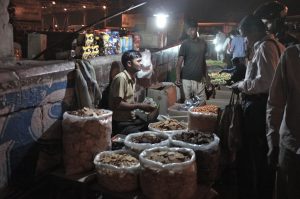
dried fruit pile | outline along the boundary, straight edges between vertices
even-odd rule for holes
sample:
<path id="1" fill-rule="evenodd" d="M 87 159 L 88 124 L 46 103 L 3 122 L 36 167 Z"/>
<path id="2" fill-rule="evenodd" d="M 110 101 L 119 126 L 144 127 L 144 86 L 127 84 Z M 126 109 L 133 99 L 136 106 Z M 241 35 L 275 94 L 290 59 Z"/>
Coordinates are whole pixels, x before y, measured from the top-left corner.
<path id="1" fill-rule="evenodd" d="M 214 138 L 213 134 L 209 134 L 198 131 L 190 131 L 186 132 L 183 132 L 179 134 L 174 135 L 173 137 L 175 140 L 179 140 L 185 142 L 193 144 L 201 145 L 202 144 L 207 144 L 213 141 L 214 139 Z"/>
<path id="2" fill-rule="evenodd" d="M 187 128 L 178 121 L 174 119 L 169 119 L 167 120 L 155 123 L 152 127 L 159 130 L 163 131 L 176 130 L 182 130 Z"/>
<path id="3" fill-rule="evenodd" d="M 70 111 L 68 112 L 69 114 L 83 117 L 89 117 L 94 116 L 94 117 L 103 115 L 104 113 L 105 115 L 105 111 L 100 109 L 93 109 L 85 107 L 79 110 L 74 111 Z"/>
<path id="4" fill-rule="evenodd" d="M 135 137 L 134 137 L 130 140 L 135 143 L 150 143 L 152 144 L 159 143 L 164 140 L 166 139 L 161 139 L 163 138 L 157 136 L 153 134 L 143 134 L 143 135 Z"/>
<path id="5" fill-rule="evenodd" d="M 144 157 L 151 160 L 165 164 L 177 163 L 181 163 L 189 160 L 190 158 L 190 157 L 182 153 L 173 151 L 160 151 L 156 152 L 153 152 Z"/>
<path id="6" fill-rule="evenodd" d="M 113 165 L 119 167 L 130 167 L 138 164 L 140 162 L 137 159 L 129 154 L 124 154 L 110 153 L 112 154 L 107 154 L 102 156 L 98 161 L 102 163 Z"/>
<path id="7" fill-rule="evenodd" d="M 193 108 L 192 109 L 191 111 L 194 112 L 198 112 L 211 113 L 218 114 L 219 107 L 214 105 L 203 105 L 205 106 L 201 106 Z"/>

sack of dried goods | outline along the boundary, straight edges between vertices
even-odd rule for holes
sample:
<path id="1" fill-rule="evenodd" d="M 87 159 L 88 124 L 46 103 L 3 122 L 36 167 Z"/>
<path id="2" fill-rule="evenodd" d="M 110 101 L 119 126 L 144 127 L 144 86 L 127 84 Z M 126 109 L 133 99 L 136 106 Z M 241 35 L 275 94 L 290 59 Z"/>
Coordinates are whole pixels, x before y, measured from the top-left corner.
<path id="1" fill-rule="evenodd" d="M 139 154 L 140 153 L 144 150 L 147 149 L 157 147 L 169 146 L 169 142 L 168 135 L 156 132 L 150 131 L 144 131 L 146 132 L 134 133 L 130 134 L 126 136 L 124 143 L 126 147 L 127 148 L 132 151 Z"/>
<path id="2" fill-rule="evenodd" d="M 219 138 L 214 134 L 209 134 L 194 130 L 190 130 L 172 134 L 170 137 L 171 146 L 187 148 L 193 149 L 196 155 L 197 168 L 198 182 L 203 183 L 211 183 L 215 181 L 217 175 L 219 162 Z"/>
<path id="3" fill-rule="evenodd" d="M 140 165 L 139 161 L 133 154 L 128 151 L 120 150 L 114 151 L 104 151 L 97 155 L 94 160 L 94 163 L 97 173 L 98 182 L 100 186 L 112 192 L 129 192 L 134 191 L 138 189 L 138 178 Z"/>
<path id="4" fill-rule="evenodd" d="M 140 183 L 142 191 L 145 196 L 150 199 L 188 199 L 193 198 L 197 189 L 197 175 L 195 159 L 195 154 L 192 149 L 182 148 L 178 148 L 156 147 L 157 148 L 148 149 L 144 150 L 139 156 L 141 166 L 140 177 Z"/>
<path id="5" fill-rule="evenodd" d="M 63 116 L 63 123 L 62 121 L 63 133 L 62 137 L 63 145 L 63 157 L 66 175 L 78 174 L 79 173 L 94 169 L 93 160 L 96 154 L 102 151 L 109 150 L 111 149 L 112 116 L 112 112 L 108 110 L 101 109 L 97 109 L 83 108 L 83 109 L 76 111 L 65 112 Z"/>
<path id="6" fill-rule="evenodd" d="M 179 120 L 172 119 L 168 119 L 163 121 L 152 123 L 151 122 L 148 126 L 148 129 L 152 131 L 163 133 L 167 133 L 170 134 L 174 132 L 185 130 L 187 129 L 187 125 L 184 123 L 177 121 Z"/>
<path id="7" fill-rule="evenodd" d="M 189 109 L 188 118 L 188 129 L 191 130 L 198 130 L 204 132 L 215 132 L 216 128 L 217 130 L 218 119 L 219 109 L 217 106 L 213 105 L 203 105 L 205 106 L 193 107 Z"/>

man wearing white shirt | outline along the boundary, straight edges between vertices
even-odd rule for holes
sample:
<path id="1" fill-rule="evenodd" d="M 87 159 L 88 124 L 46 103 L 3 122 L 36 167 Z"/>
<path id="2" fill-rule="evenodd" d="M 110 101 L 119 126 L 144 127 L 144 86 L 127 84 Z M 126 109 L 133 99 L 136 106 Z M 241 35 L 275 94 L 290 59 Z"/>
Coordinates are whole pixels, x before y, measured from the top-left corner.
<path id="1" fill-rule="evenodd" d="M 266 106 L 268 97 L 268 93 L 279 58 L 285 47 L 274 39 L 273 35 L 267 35 L 264 25 L 260 19 L 251 15 L 250 15 L 241 20 L 239 28 L 241 35 L 247 39 L 251 48 L 252 46 L 252 53 L 247 66 L 245 78 L 243 81 L 237 83 L 232 86 L 233 89 L 242 92 L 243 121 L 242 142 L 242 146 L 238 152 L 237 157 L 237 164 L 240 198 L 255 199 L 259 198 L 264 199 L 270 199 L 272 198 L 275 170 L 273 170 L 268 166 L 267 157 L 268 147 L 266 137 Z"/>

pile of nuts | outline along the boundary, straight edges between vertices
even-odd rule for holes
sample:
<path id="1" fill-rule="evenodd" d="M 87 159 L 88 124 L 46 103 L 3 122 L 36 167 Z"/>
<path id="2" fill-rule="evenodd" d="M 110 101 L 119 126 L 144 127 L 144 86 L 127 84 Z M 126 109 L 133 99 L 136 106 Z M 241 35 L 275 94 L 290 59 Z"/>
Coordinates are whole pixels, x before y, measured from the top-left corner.
<path id="1" fill-rule="evenodd" d="M 108 155 L 104 155 L 98 160 L 99 162 L 111 165 L 119 167 L 129 167 L 137 165 L 140 162 L 137 159 L 129 154 L 122 154 L 112 153 Z"/>
<path id="2" fill-rule="evenodd" d="M 164 139 L 160 137 L 153 134 L 143 134 L 142 136 L 134 137 L 131 139 L 132 142 L 137 143 L 148 143 L 153 144 L 162 142 Z"/>
<path id="3" fill-rule="evenodd" d="M 99 109 L 94 109 L 85 107 L 81 109 L 76 111 L 68 111 L 69 114 L 78 116 L 85 117 L 96 116 L 94 117 L 100 116 L 106 113 L 104 112 L 106 111 Z"/>
<path id="4" fill-rule="evenodd" d="M 193 144 L 201 145 L 203 144 L 207 144 L 213 141 L 214 139 L 214 138 L 213 134 L 204 133 L 199 131 L 193 130 L 191 130 L 187 132 L 183 132 L 179 134 L 174 135 L 173 137 L 176 141 L 177 140 Z"/>
<path id="5" fill-rule="evenodd" d="M 205 106 L 201 106 L 193 108 L 192 109 L 191 111 L 194 112 L 198 112 L 211 113 L 218 114 L 219 107 L 214 105 L 203 105 Z"/>
<path id="6" fill-rule="evenodd" d="M 187 128 L 178 121 L 174 119 L 169 119 L 167 120 L 155 123 L 153 126 L 153 128 L 163 131 L 176 130 L 183 130 Z"/>
<path id="7" fill-rule="evenodd" d="M 158 152 L 153 152 L 147 155 L 146 158 L 156 162 L 159 162 L 164 164 L 179 163 L 181 163 L 190 160 L 190 157 L 184 154 L 179 152 L 165 151 L 156 151 Z"/>

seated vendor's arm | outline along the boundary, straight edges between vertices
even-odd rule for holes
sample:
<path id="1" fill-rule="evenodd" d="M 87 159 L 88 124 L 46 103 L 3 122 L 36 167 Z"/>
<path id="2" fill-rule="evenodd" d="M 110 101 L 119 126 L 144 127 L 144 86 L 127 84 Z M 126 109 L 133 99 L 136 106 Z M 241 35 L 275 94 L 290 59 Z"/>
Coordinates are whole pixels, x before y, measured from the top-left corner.
<path id="1" fill-rule="evenodd" d="M 146 112 L 152 112 L 156 108 L 148 104 L 142 103 L 129 103 L 123 100 L 122 98 L 118 97 L 114 97 L 113 100 L 114 107 L 119 110 L 131 110 L 140 109 Z"/>
<path id="2" fill-rule="evenodd" d="M 124 78 L 121 76 L 117 76 L 113 81 L 112 83 L 110 93 L 111 91 L 111 96 L 110 100 L 112 100 L 111 102 L 111 106 L 112 110 L 129 111 L 131 111 L 135 109 L 140 109 L 147 112 L 151 112 L 152 111 L 156 108 L 148 104 L 140 103 L 136 103 L 134 100 L 134 86 L 130 85 L 131 83 L 134 84 L 133 82 L 129 82 Z"/>

